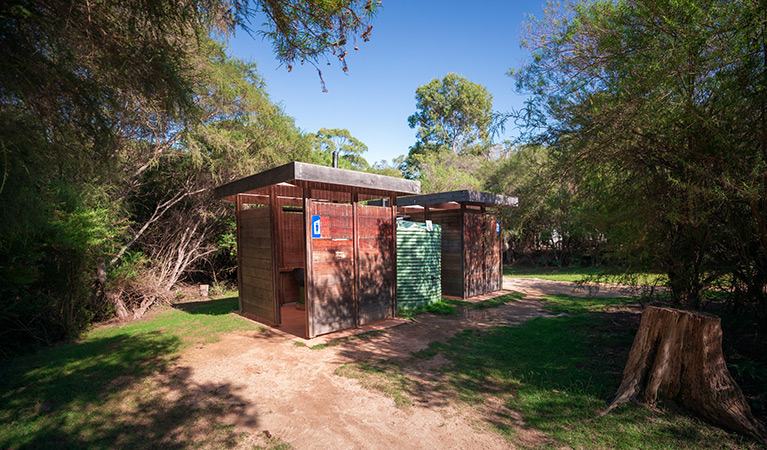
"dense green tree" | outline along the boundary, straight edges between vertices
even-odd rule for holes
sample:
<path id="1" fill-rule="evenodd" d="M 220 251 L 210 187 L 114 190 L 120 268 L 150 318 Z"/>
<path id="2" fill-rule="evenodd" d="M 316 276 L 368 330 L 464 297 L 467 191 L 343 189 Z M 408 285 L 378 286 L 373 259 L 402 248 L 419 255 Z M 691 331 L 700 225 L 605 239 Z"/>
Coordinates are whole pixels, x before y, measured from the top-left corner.
<path id="1" fill-rule="evenodd" d="M 683 1 L 679 2 L 632 1 L 608 2 L 598 1 L 566 6 L 548 6 L 545 17 L 531 22 L 526 43 L 532 54 L 531 62 L 516 74 L 519 88 L 533 95 L 520 115 L 537 135 L 551 150 L 560 172 L 578 181 L 579 197 L 592 209 L 591 218 L 604 230 L 612 251 L 630 270 L 658 269 L 667 273 L 674 300 L 689 306 L 699 306 L 702 291 L 728 272 L 736 281 L 732 287 L 743 294 L 745 305 L 767 320 L 767 181 L 767 84 L 764 7 L 760 2 Z"/>
<path id="2" fill-rule="evenodd" d="M 446 147 L 458 154 L 480 154 L 489 148 L 490 138 L 489 129 L 492 122 L 492 97 L 483 86 L 469 81 L 466 78 L 450 72 L 442 79 L 434 79 L 416 90 L 416 113 L 408 118 L 409 127 L 417 129 L 417 140 L 427 149 L 436 150 Z"/>
<path id="3" fill-rule="evenodd" d="M 287 64 L 304 61 L 315 61 L 324 55 L 344 56 L 347 43 L 369 38 L 372 27 L 370 23 L 379 3 L 359 0 L 319 1 L 315 0 L 274 2 L 265 0 L 195 1 L 188 3 L 170 3 L 130 0 L 117 3 L 101 2 L 14 0 L 0 5 L 0 45 L 4 50 L 1 57 L 0 85 L 4 98 L 12 99 L 50 120 L 57 116 L 77 121 L 79 127 L 109 126 L 115 119 L 104 114 L 135 109 L 138 101 L 152 99 L 170 110 L 190 105 L 186 55 L 194 49 L 197 37 L 211 33 L 225 35 L 240 27 L 252 33 L 249 24 L 253 19 L 263 21 L 262 33 L 274 43 L 276 57 Z"/>
<path id="4" fill-rule="evenodd" d="M 425 159 L 431 154 L 448 150 L 461 155 L 481 155 L 486 153 L 491 146 L 490 131 L 493 117 L 492 110 L 492 97 L 483 86 L 469 81 L 466 78 L 450 72 L 442 79 L 434 79 L 416 89 L 416 113 L 408 118 L 409 127 L 417 129 L 417 141 L 410 149 L 408 155 L 400 160 L 399 167 L 401 172 L 410 179 L 422 179 Z M 433 167 L 436 157 L 431 157 Z"/>
<path id="5" fill-rule="evenodd" d="M 522 261 L 527 263 L 549 265 L 593 264 L 598 262 L 603 239 L 600 231 L 593 226 L 584 213 L 584 205 L 579 196 L 578 183 L 570 177 L 564 177 L 553 168 L 551 152 L 545 147 L 537 145 L 512 145 L 508 143 L 506 149 L 499 158 L 493 168 L 486 170 L 489 174 L 484 185 L 485 190 L 515 196 L 520 200 L 517 208 L 501 210 L 506 235 L 509 243 L 508 262 Z"/>
<path id="6" fill-rule="evenodd" d="M 486 160 L 480 156 L 456 154 L 447 148 L 440 151 L 431 152 L 423 156 L 420 161 L 421 173 L 420 177 L 421 183 L 421 192 L 426 193 L 431 193 L 466 189 L 481 190 L 485 182 L 487 172 L 483 170 L 487 164 Z"/>
<path id="7" fill-rule="evenodd" d="M 120 3 L 18 0 L 0 5 L 0 145 L 2 172 L 0 203 L 0 353 L 15 351 L 34 342 L 46 343 L 78 333 L 89 321 L 112 314 L 112 305 L 103 301 L 107 272 L 124 268 L 125 259 L 140 261 L 151 233 L 200 197 L 196 192 L 253 168 L 265 168 L 291 155 L 310 154 L 305 138 L 263 94 L 253 67 L 227 60 L 208 36 L 225 36 L 239 26 L 247 29 L 250 19 L 266 17 L 263 33 L 275 41 L 277 57 L 287 63 L 345 52 L 346 40 L 367 39 L 377 4 L 354 0 L 331 2 L 295 1 L 285 2 L 253 1 L 176 3 L 128 1 Z M 172 167 L 190 175 L 184 181 L 160 180 L 158 174 L 172 175 L 164 167 Z M 229 94 L 250 84 L 261 94 L 236 99 Z M 163 199 L 146 195 L 151 184 L 171 189 Z M 204 168 L 208 181 L 197 178 Z"/>

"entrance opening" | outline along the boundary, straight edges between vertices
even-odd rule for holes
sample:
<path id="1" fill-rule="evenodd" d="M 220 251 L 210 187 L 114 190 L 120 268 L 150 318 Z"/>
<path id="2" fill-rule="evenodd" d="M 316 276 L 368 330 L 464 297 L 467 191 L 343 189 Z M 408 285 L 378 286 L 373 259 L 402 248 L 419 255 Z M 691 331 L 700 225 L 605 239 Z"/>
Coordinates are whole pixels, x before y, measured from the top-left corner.
<path id="1" fill-rule="evenodd" d="M 306 338 L 306 312 L 302 309 L 298 309 L 298 304 L 286 304 L 281 307 L 281 322 L 279 329 L 284 332 L 300 338 Z"/>

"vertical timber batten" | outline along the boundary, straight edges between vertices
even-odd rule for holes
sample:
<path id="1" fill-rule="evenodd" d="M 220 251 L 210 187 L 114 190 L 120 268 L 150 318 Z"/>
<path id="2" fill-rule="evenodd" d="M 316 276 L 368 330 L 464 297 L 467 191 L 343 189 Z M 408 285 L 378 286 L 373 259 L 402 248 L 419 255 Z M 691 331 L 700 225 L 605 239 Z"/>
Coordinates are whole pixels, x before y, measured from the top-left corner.
<path id="1" fill-rule="evenodd" d="M 483 254 L 482 263 L 482 286 L 481 290 L 484 291 L 489 282 L 487 274 L 488 268 L 488 232 L 489 218 L 485 215 L 486 209 L 483 204 L 480 209 L 482 216 L 482 222 L 481 220 L 482 228 L 481 232 L 482 246 L 482 256 Z"/>
<path id="2" fill-rule="evenodd" d="M 306 336 L 309 340 L 314 337 L 314 332 L 311 311 L 314 296 L 313 269 L 313 262 L 312 260 L 313 248 L 311 223 L 312 211 L 311 189 L 303 189 L 304 194 L 303 201 L 304 226 L 305 252 L 305 278 L 304 282 L 305 296 L 305 308 Z"/>
<path id="3" fill-rule="evenodd" d="M 465 204 L 461 204 L 460 209 L 460 244 L 461 254 L 462 254 L 460 259 L 461 263 L 462 285 L 462 298 L 467 298 L 468 282 L 468 278 L 466 272 L 466 262 L 467 254 L 465 244 L 465 234 L 466 226 L 465 228 L 466 216 L 466 208 Z"/>
<path id="4" fill-rule="evenodd" d="M 498 256 L 500 263 L 500 268 L 498 276 L 499 279 L 498 282 L 501 290 L 503 288 L 503 241 L 502 236 L 498 236 L 497 238 L 499 242 L 498 249 Z M 503 230 L 502 225 L 501 219 L 497 217 L 497 227 Z"/>
<path id="5" fill-rule="evenodd" d="M 243 290 L 242 279 L 242 259 L 241 234 L 241 212 L 243 204 L 241 195 L 237 194 L 236 199 L 236 241 L 237 247 L 238 275 L 237 279 L 238 285 L 238 304 L 239 312 L 242 313 L 243 309 L 242 294 Z"/>
<path id="6" fill-rule="evenodd" d="M 353 297 L 354 319 L 355 327 L 360 327 L 360 295 L 359 254 L 359 197 L 356 192 L 352 194 L 352 224 L 353 246 L 353 272 L 354 282 Z"/>
<path id="7" fill-rule="evenodd" d="M 393 270 L 391 270 L 391 285 L 390 290 L 392 310 L 391 315 L 392 318 L 397 317 L 397 297 L 396 293 L 397 285 L 397 272 L 396 274 L 397 260 L 396 233 L 397 213 L 397 197 L 393 195 L 390 198 L 392 223 L 391 256 Z"/>
<path id="8" fill-rule="evenodd" d="M 279 282 L 279 267 L 280 267 L 278 246 L 279 244 L 279 225 L 280 213 L 278 209 L 278 204 L 276 192 L 274 186 L 270 186 L 269 191 L 270 201 L 269 205 L 270 211 L 270 231 L 272 242 L 272 262 L 273 295 L 274 300 L 273 304 L 274 312 L 275 324 L 279 325 L 281 322 L 281 314 L 278 288 Z"/>

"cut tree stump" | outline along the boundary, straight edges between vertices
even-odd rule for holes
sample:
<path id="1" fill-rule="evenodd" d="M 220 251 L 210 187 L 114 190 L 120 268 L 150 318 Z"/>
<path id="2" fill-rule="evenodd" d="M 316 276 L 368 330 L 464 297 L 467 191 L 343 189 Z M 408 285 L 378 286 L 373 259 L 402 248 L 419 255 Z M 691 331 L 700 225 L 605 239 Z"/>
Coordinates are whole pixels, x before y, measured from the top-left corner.
<path id="1" fill-rule="evenodd" d="M 630 401 L 652 405 L 659 398 L 670 401 L 698 414 L 704 418 L 733 431 L 748 435 L 767 444 L 767 432 L 762 424 L 755 419 L 741 390 L 729 374 L 722 351 L 721 320 L 717 317 L 702 313 L 657 306 L 648 306 L 644 312 L 623 373 L 623 379 L 613 402 L 602 414 L 606 414 L 618 405 Z"/>

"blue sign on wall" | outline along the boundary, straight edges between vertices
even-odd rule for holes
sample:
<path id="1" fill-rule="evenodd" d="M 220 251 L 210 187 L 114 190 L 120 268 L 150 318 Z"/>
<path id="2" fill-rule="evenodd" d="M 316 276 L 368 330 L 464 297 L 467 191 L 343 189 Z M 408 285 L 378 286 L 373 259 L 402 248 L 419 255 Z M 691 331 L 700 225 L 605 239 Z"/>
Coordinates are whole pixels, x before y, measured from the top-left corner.
<path id="1" fill-rule="evenodd" d="M 499 234 L 501 230 L 500 222 L 498 221 L 496 221 L 496 233 Z"/>
<path id="2" fill-rule="evenodd" d="M 321 236 L 321 217 L 318 215 L 312 215 L 311 224 L 312 234 L 312 238 L 320 238 Z"/>

